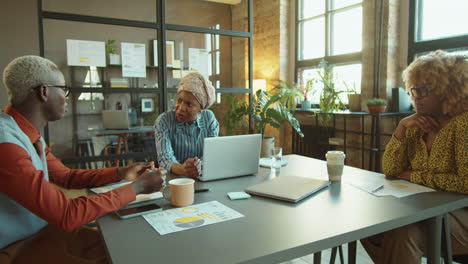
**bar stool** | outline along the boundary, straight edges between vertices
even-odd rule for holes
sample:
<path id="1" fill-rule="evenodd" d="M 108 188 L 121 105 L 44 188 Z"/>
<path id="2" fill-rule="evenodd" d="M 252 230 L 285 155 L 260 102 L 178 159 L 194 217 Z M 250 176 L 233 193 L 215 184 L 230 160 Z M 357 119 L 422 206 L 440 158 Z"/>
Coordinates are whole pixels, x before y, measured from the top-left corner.
<path id="1" fill-rule="evenodd" d="M 88 139 L 78 139 L 75 145 L 75 155 L 78 157 L 88 157 L 95 156 L 94 148 L 93 144 L 92 139 L 86 138 Z M 98 168 L 96 162 L 80 162 L 80 168 L 83 169 L 93 169 L 93 165 L 94 163 L 94 168 Z"/>

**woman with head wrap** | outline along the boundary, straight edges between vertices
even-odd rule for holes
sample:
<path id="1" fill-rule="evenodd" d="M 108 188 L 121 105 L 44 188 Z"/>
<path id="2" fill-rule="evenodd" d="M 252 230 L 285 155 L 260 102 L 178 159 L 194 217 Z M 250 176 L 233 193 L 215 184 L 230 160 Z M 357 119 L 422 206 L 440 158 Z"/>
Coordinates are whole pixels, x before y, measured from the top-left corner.
<path id="1" fill-rule="evenodd" d="M 192 72 L 184 77 L 179 85 L 175 110 L 168 111 L 160 115 L 155 122 L 155 135 L 157 154 L 159 167 L 164 168 L 172 173 L 192 177 L 196 177 L 200 175 L 200 159 L 203 153 L 203 139 L 207 137 L 214 137 L 218 136 L 219 130 L 219 124 L 212 111 L 207 109 L 214 103 L 215 97 L 215 91 L 210 81 L 197 72 Z"/>
<path id="2" fill-rule="evenodd" d="M 468 61 L 465 56 L 450 54 L 440 51 L 436 51 L 415 59 L 403 73 L 403 78 L 416 110 L 416 113 L 401 120 L 386 148 L 383 158 L 383 170 L 387 178 L 398 178 L 440 190 L 468 194 Z M 422 256 L 427 255 L 426 243 L 427 221 L 417 223 L 395 229 L 361 240 L 362 244 L 375 263 L 421 263 Z M 448 216 L 451 232 L 451 240 L 453 255 L 459 255 L 468 254 L 468 207 L 449 212 Z"/>

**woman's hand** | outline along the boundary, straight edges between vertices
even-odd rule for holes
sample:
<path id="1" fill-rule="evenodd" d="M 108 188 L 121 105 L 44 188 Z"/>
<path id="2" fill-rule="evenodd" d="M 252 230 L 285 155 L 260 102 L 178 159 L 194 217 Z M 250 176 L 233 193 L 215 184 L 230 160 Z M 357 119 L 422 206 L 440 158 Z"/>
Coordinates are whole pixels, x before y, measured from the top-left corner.
<path id="1" fill-rule="evenodd" d="M 139 178 L 139 176 L 147 170 L 149 169 L 151 170 L 155 170 L 154 162 L 152 160 L 151 162 L 144 163 L 146 162 L 141 162 L 133 163 L 125 167 L 119 168 L 118 169 L 118 174 L 121 179 L 130 180 L 128 181 L 133 181 Z"/>
<path id="2" fill-rule="evenodd" d="M 414 114 L 412 115 L 402 119 L 399 123 L 397 128 L 394 134 L 398 139 L 401 139 L 405 137 L 406 129 L 409 128 L 419 128 L 425 132 L 426 133 L 430 132 L 432 130 L 437 129 L 440 125 L 436 120 L 431 117 L 426 115 Z"/>
<path id="3" fill-rule="evenodd" d="M 173 172 L 180 175 L 184 175 L 189 177 L 194 178 L 198 177 L 200 174 L 198 169 L 199 159 L 196 157 L 192 158 L 190 158 L 186 160 L 183 164 L 174 164 L 172 168 L 172 172 Z"/>
<path id="4" fill-rule="evenodd" d="M 410 181 L 411 176 L 412 172 L 412 170 L 405 170 L 407 171 L 403 171 L 399 176 L 398 174 L 397 178 L 405 180 Z"/>

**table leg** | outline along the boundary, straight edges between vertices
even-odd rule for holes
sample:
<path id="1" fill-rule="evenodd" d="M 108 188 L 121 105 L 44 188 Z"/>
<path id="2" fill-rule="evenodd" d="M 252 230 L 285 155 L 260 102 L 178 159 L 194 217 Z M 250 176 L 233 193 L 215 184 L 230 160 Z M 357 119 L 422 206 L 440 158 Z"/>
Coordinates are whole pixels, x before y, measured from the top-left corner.
<path id="1" fill-rule="evenodd" d="M 338 247 L 334 247 L 334 249 L 333 247 L 331 251 L 330 262 L 328 263 L 333 264 L 335 263 L 336 256 L 338 249 Z"/>
<path id="2" fill-rule="evenodd" d="M 442 234 L 443 232 L 442 241 L 442 247 L 444 260 L 444 264 L 452 264 L 452 255 L 451 236 L 450 225 L 450 221 L 448 213 L 443 215 L 443 227 Z"/>
<path id="3" fill-rule="evenodd" d="M 317 252 L 316 251 L 313 255 L 315 256 L 313 256 L 314 260 L 313 263 L 316 264 L 320 264 L 321 262 L 321 251 Z"/>
<path id="4" fill-rule="evenodd" d="M 353 241 L 348 243 L 348 263 L 351 264 L 356 264 L 356 255 L 357 245 L 357 241 Z"/>
<path id="5" fill-rule="evenodd" d="M 440 264 L 440 260 L 441 254 L 440 255 L 441 247 L 442 226 L 442 222 L 443 216 L 437 216 L 432 218 L 428 219 L 428 224 L 429 232 L 427 242 L 427 263 L 430 264 Z"/>

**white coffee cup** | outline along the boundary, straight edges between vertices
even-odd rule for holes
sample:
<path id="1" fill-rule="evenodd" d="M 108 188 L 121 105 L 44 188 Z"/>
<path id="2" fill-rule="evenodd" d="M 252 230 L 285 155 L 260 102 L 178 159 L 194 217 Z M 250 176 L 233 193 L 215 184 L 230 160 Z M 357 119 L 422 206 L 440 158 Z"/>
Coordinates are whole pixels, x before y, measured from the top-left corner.
<path id="1" fill-rule="evenodd" d="M 327 165 L 327 169 L 330 182 L 331 181 L 341 181 L 344 165 L 345 156 L 344 152 L 340 151 L 328 151 L 326 154 Z"/>
<path id="2" fill-rule="evenodd" d="M 193 204 L 194 200 L 194 184 L 196 182 L 192 179 L 180 178 L 182 179 L 174 179 L 168 182 L 168 185 L 164 186 L 161 191 L 163 196 L 166 200 L 170 201 L 173 206 L 181 207 L 186 206 Z M 166 189 L 170 189 L 170 195 L 167 195 L 165 191 Z"/>

